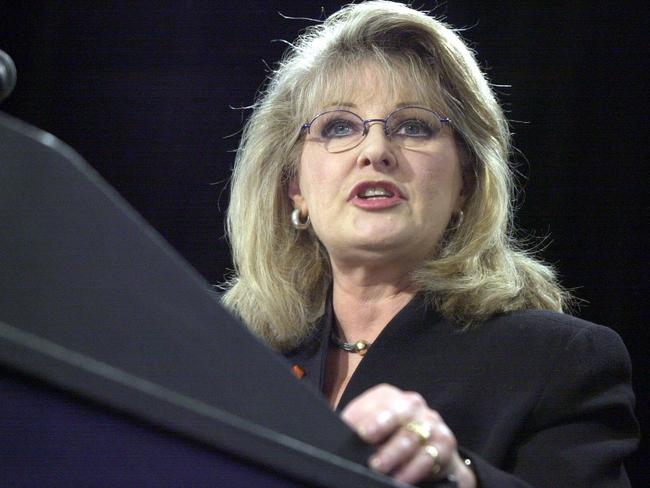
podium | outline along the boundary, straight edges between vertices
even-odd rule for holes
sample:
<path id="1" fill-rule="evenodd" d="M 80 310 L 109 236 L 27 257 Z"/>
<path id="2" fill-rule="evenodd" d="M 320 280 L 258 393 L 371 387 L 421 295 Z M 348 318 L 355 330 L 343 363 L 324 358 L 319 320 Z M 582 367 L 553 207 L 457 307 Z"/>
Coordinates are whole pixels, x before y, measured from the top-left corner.
<path id="1" fill-rule="evenodd" d="M 387 487 L 399 485 L 364 466 L 372 451 L 335 415 L 316 389 L 295 379 L 283 357 L 266 347 L 223 308 L 208 285 L 76 152 L 51 135 L 0 112 L 0 447 L 0 476 L 8 486 L 256 486 Z M 456 486 L 451 482 L 435 486 Z"/>

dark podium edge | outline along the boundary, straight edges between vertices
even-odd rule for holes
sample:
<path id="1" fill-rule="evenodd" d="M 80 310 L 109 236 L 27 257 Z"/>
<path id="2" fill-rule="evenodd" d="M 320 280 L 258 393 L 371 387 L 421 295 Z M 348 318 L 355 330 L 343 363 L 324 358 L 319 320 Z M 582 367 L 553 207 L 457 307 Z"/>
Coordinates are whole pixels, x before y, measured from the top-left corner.
<path id="1" fill-rule="evenodd" d="M 71 350 L 0 321 L 0 362 L 11 369 L 43 381 L 60 391 L 77 396 L 167 431 L 211 447 L 295 480 L 317 486 L 330 487 L 332 480 L 344 480 L 344 486 L 360 486 L 379 487 L 396 486 L 390 479 L 369 470 L 365 467 L 314 446 L 247 420 L 210 405 Z"/>

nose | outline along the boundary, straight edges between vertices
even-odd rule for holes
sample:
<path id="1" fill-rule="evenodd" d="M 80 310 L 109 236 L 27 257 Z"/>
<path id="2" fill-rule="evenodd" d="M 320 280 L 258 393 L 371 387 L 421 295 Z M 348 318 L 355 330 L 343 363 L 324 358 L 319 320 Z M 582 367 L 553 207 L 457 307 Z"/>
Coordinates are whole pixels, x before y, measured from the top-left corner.
<path id="1" fill-rule="evenodd" d="M 386 134 L 384 122 L 380 120 L 369 122 L 366 136 L 360 145 L 360 149 L 357 160 L 358 166 L 369 166 L 371 165 L 380 170 L 385 170 L 396 166 L 397 162 L 397 158 L 395 154 L 393 144 Z"/>

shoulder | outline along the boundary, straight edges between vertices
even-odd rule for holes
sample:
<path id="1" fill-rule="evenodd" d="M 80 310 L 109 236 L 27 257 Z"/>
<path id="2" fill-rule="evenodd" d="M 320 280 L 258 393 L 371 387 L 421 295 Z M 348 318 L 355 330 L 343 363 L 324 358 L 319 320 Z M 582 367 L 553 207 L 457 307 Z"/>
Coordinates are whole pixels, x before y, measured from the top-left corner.
<path id="1" fill-rule="evenodd" d="M 571 315 L 545 310 L 527 310 L 512 312 L 496 315 L 477 327 L 485 333 L 492 334 L 502 337 L 511 335 L 514 340 L 540 340 L 544 342 L 552 342 L 567 347 L 572 344 L 586 342 L 602 348 L 613 347 L 625 349 L 619 336 L 615 331 L 608 327 L 590 322 Z"/>
<path id="2" fill-rule="evenodd" d="M 509 327 L 517 327 L 533 332 L 544 332 L 555 331 L 559 333 L 570 333 L 588 329 L 597 329 L 605 327 L 579 318 L 568 314 L 546 310 L 520 310 L 495 315 L 485 322 L 486 325 L 494 323 Z"/>
<path id="3" fill-rule="evenodd" d="M 528 371 L 520 380 L 531 381 L 535 378 L 542 382 L 548 382 L 552 376 L 561 380 L 569 369 L 574 376 L 597 374 L 612 374 L 625 381 L 631 376 L 631 362 L 626 348 L 618 334 L 612 329 L 570 315 L 549 311 L 529 310 L 512 312 L 496 315 L 463 335 L 463 347 L 480 354 L 484 362 L 496 371 L 508 375 L 511 370 Z"/>
<path id="4" fill-rule="evenodd" d="M 605 388 L 609 384 L 629 384 L 631 380 L 631 361 L 627 350 L 620 336 L 612 329 L 570 315 L 547 311 L 519 311 L 496 316 L 484 323 L 483 333 L 504 344 L 501 350 L 513 364 L 533 365 L 544 371 L 545 381 L 548 391 L 554 384 L 560 389 L 568 391 L 581 391 Z M 517 351 L 508 355 L 507 351 Z"/>

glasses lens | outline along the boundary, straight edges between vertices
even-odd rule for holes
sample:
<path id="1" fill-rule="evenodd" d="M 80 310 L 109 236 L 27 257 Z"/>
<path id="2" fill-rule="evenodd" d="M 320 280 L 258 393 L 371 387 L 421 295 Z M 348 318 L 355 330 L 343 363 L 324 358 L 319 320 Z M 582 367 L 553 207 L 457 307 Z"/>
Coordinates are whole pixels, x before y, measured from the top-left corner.
<path id="1" fill-rule="evenodd" d="M 314 119 L 311 123 L 309 131 L 310 136 L 322 143 L 327 151 L 332 152 L 336 152 L 345 150 L 355 146 L 363 139 L 364 133 L 364 126 L 363 121 L 360 117 L 353 113 L 345 110 L 333 110 L 321 114 Z"/>
<path id="2" fill-rule="evenodd" d="M 442 129 L 442 124 L 439 116 L 435 113 L 427 109 L 419 107 L 405 107 L 394 112 L 389 116 L 386 122 L 386 132 L 392 139 L 397 141 L 405 147 L 419 147 L 424 145 L 435 139 Z"/>

